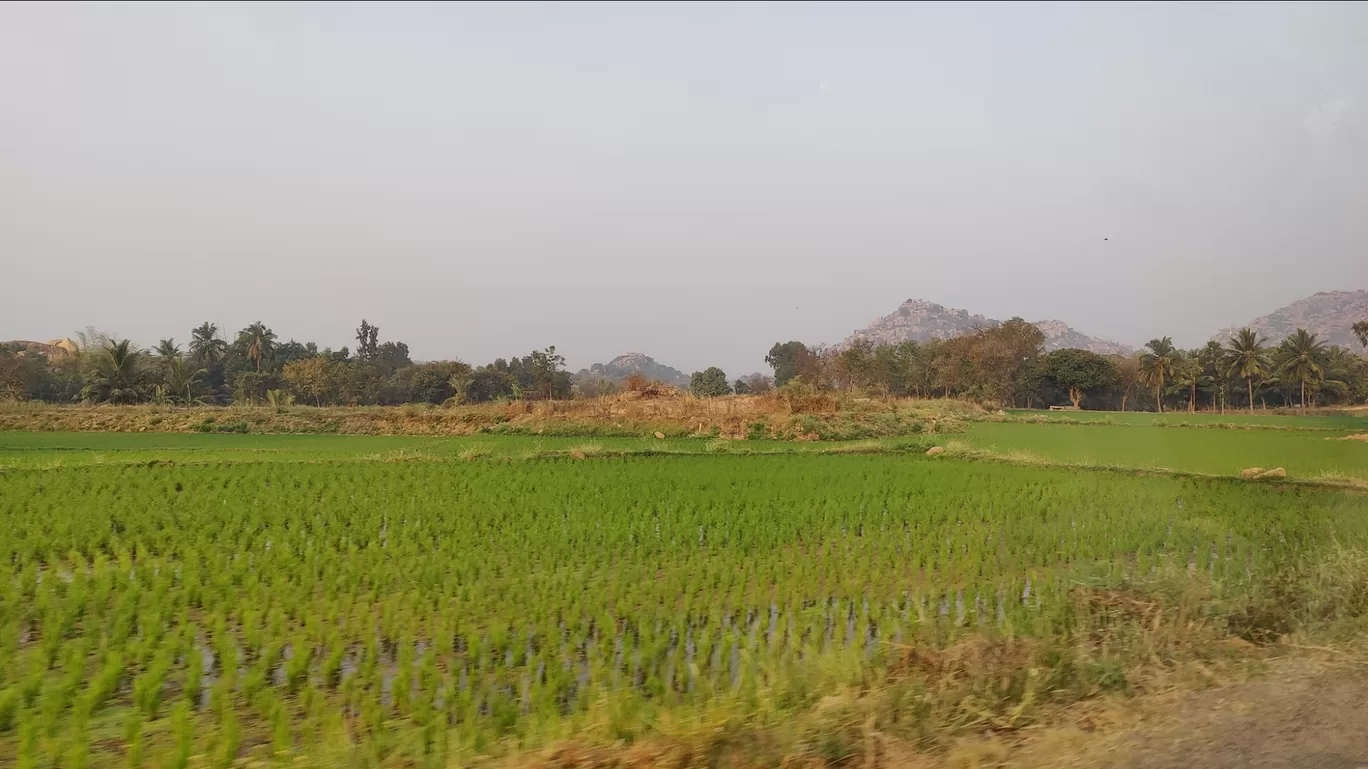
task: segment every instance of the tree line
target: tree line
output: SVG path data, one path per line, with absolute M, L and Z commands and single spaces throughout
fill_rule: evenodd
M 1275 346 L 1247 327 L 1223 342 L 1214 340 L 1197 349 L 1178 349 L 1167 336 L 1151 340 L 1135 356 L 1102 355 L 1078 348 L 1044 352 L 1044 336 L 1035 326 L 1017 317 L 1004 323 L 950 339 L 889 344 L 858 340 L 841 348 L 811 347 L 795 341 L 774 344 L 766 358 L 779 388 L 797 382 L 811 387 L 856 390 L 876 395 L 918 397 L 958 397 L 1007 406 L 1039 407 L 1058 406 L 1112 410 L 1182 410 L 1340 405 L 1368 402 L 1368 360 L 1356 351 L 1325 343 L 1302 328 Z M 1354 334 L 1368 348 L 1368 320 L 1354 325 Z
M 1015 317 L 1004 323 L 945 340 L 878 345 L 863 339 L 842 347 L 811 346 L 795 341 L 773 344 L 765 358 L 774 375 L 753 374 L 730 381 L 722 368 L 710 367 L 691 375 L 689 390 L 698 397 L 766 392 L 775 387 L 829 389 L 892 397 L 958 397 L 1006 406 L 1106 409 L 1181 410 L 1335 405 L 1368 402 L 1368 361 L 1355 351 L 1324 343 L 1303 328 L 1274 346 L 1250 328 L 1197 349 L 1177 349 L 1169 336 L 1151 340 L 1136 356 L 1106 356 L 1079 349 L 1044 350 L 1044 336 L 1034 325 Z M 165 338 L 149 351 L 89 328 L 80 334 L 75 355 L 40 355 L 0 345 L 0 398 L 68 403 L 290 404 L 333 405 L 457 404 L 505 400 L 595 397 L 644 386 L 641 376 L 625 383 L 599 379 L 574 379 L 554 346 L 475 367 L 458 360 L 416 363 L 402 341 L 380 341 L 379 328 L 363 319 L 355 331 L 356 347 L 335 350 L 293 340 L 282 342 L 271 328 L 258 321 L 228 337 L 208 321 L 191 330 L 188 344 Z M 1368 348 L 1368 320 L 1354 325 L 1355 336 Z
M 90 328 L 80 334 L 75 355 L 35 355 L 0 346 L 0 397 L 22 400 L 124 404 L 141 402 L 224 405 L 232 404 L 391 405 L 407 403 L 441 404 L 531 398 L 555 399 L 571 397 L 572 380 L 554 346 L 475 367 L 459 360 L 418 363 L 412 361 L 408 346 L 400 341 L 380 341 L 379 328 L 363 319 L 355 333 L 356 347 L 335 350 L 293 340 L 282 342 L 271 328 L 257 321 L 227 338 L 215 324 L 207 322 L 191 330 L 188 343 L 183 345 L 168 337 L 148 351 Z

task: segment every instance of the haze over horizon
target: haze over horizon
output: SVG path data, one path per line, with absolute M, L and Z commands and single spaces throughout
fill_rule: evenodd
M 355 4 L 0 4 L 0 248 L 7 299 L 0 306 L 0 339 L 54 339 L 90 324 L 150 345 L 209 319 L 229 333 L 259 319 L 287 338 L 344 346 L 363 316 L 422 360 L 458 357 L 474 365 L 555 344 L 574 370 L 634 350 L 686 372 L 718 364 L 733 376 L 764 369 L 763 354 L 774 341 L 835 342 L 913 297 L 997 318 L 1062 319 L 1083 333 L 1132 345 L 1166 333 L 1183 346 L 1318 291 L 1368 289 L 1368 4 L 1027 5 Z

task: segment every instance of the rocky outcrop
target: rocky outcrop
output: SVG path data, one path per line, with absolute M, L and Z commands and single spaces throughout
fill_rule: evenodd
M 688 388 L 690 380 L 689 376 L 671 367 L 659 363 L 649 356 L 639 353 L 629 353 L 619 356 L 606 363 L 597 363 L 577 373 L 577 378 L 591 378 L 595 377 L 617 381 L 625 380 L 634 373 L 639 373 L 651 380 L 681 388 Z
M 1277 344 L 1301 327 L 1317 335 L 1320 341 L 1357 350 L 1362 349 L 1352 331 L 1354 322 L 1368 320 L 1368 290 L 1321 292 L 1292 303 L 1242 325 L 1221 330 L 1212 338 L 1223 343 L 1241 328 L 1248 327 L 1260 333 L 1266 344 Z
M 44 343 L 34 341 L 18 340 L 0 343 L 0 346 L 4 346 L 18 351 L 54 357 L 58 357 L 76 354 L 79 350 L 78 346 L 70 339 L 63 338 Z
M 948 339 L 983 328 L 999 325 L 1001 321 L 920 299 L 908 299 L 895 312 L 877 319 L 864 329 L 858 330 L 842 342 L 842 347 L 860 339 L 867 339 L 877 344 L 894 344 L 906 341 L 922 342 L 939 339 Z M 1067 348 L 1085 349 L 1101 354 L 1128 354 L 1132 351 L 1128 346 L 1082 334 L 1060 320 L 1044 320 L 1033 323 L 1045 335 L 1045 349 L 1049 351 Z

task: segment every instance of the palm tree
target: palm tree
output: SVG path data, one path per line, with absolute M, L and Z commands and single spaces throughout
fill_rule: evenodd
M 1229 354 L 1227 372 L 1228 377 L 1246 379 L 1248 392 L 1250 413 L 1254 412 L 1254 379 L 1267 376 L 1270 364 L 1268 354 L 1261 337 L 1252 328 L 1242 328 L 1228 342 Z
M 168 388 L 179 396 L 183 393 L 186 405 L 193 402 L 192 391 L 199 377 L 207 372 L 204 368 L 195 367 L 183 358 L 178 357 L 170 360 L 167 364 L 166 376 Z
M 1217 409 L 1219 403 L 1220 412 L 1224 414 L 1228 378 L 1224 369 L 1224 364 L 1226 360 L 1226 352 L 1219 342 L 1211 340 L 1198 352 L 1197 357 L 1202 369 L 1206 387 L 1211 393 L 1211 405 L 1213 410 Z
M 192 340 L 189 346 L 190 356 L 194 361 L 208 367 L 221 362 L 227 354 L 227 342 L 219 337 L 217 325 L 207 322 L 192 330 Z
M 1318 383 L 1312 398 L 1313 404 L 1317 399 L 1317 395 L 1322 391 L 1328 391 L 1338 397 L 1344 397 L 1351 392 L 1350 382 L 1361 376 L 1364 360 L 1346 349 L 1335 344 L 1327 347 L 1323 366 L 1324 370 L 1323 377 Z
M 174 338 L 169 338 L 160 340 L 155 349 L 155 353 L 165 361 L 180 357 L 181 353 L 179 346 L 175 344 Z
M 1300 383 L 1300 406 L 1306 408 L 1307 381 L 1317 381 L 1323 378 L 1326 355 L 1325 344 L 1317 340 L 1317 335 L 1309 333 L 1303 327 L 1283 341 L 1278 349 L 1279 363 L 1279 370 L 1291 379 Z
M 1172 374 L 1175 390 L 1187 390 L 1189 397 L 1189 413 L 1195 413 L 1196 399 L 1198 389 L 1205 386 L 1209 381 L 1199 357 L 1199 351 L 1180 352 L 1176 355 L 1172 370 Z
M 1166 381 L 1172 376 L 1177 359 L 1177 352 L 1170 337 L 1156 338 L 1147 343 L 1146 350 L 1140 357 L 1141 371 L 1150 385 L 1155 388 L 1156 404 L 1159 413 L 1163 413 L 1162 396 Z
M 276 334 L 259 321 L 244 329 L 239 338 L 240 342 L 245 340 L 247 344 L 246 356 L 255 363 L 257 372 L 261 372 L 261 365 L 263 358 L 269 358 L 273 350 Z
M 141 373 L 139 369 L 140 352 L 131 346 L 130 340 L 112 341 L 92 354 L 90 379 L 81 392 L 85 400 L 93 402 L 128 403 L 141 399 Z

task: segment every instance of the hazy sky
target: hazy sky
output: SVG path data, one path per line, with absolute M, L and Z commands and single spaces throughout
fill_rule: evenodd
M 733 375 L 759 369 L 773 341 L 834 342 L 914 296 L 996 317 L 1061 318 L 1082 332 L 1135 344 L 1165 333 L 1185 345 L 1318 290 L 1368 288 L 1368 5 L 895 5 L 429 4 L 73 5 L 3 3 L 0 17 L 0 339 L 54 339 L 89 324 L 150 344 L 209 319 L 232 331 L 260 318 L 286 338 L 344 346 L 363 316 L 425 360 L 457 356 L 474 364 L 555 343 L 575 368 L 636 350 L 687 372 L 717 363 Z

